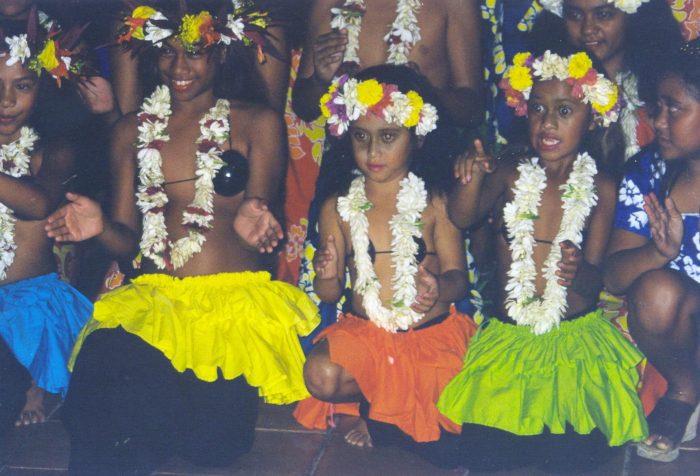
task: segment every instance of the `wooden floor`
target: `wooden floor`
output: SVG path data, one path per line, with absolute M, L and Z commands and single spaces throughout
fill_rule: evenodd
M 181 460 L 172 460 L 155 473 L 163 475 L 302 475 L 314 476 L 331 475 L 389 476 L 394 475 L 457 475 L 478 474 L 464 469 L 452 471 L 439 470 L 411 454 L 392 448 L 365 450 L 352 448 L 343 442 L 343 427 L 325 433 L 304 430 L 295 423 L 291 416 L 292 408 L 262 405 L 253 450 L 229 468 L 215 468 L 197 467 Z M 69 440 L 59 418 L 60 408 L 54 401 L 50 418 L 46 423 L 14 430 L 5 448 L 0 450 L 0 475 L 20 475 L 55 476 L 67 473 Z M 637 457 L 634 446 L 629 446 L 615 458 L 592 474 L 628 476 L 700 475 L 700 437 L 686 445 L 675 463 L 656 463 Z M 540 475 L 545 474 L 535 470 L 521 470 L 502 474 L 515 475 Z

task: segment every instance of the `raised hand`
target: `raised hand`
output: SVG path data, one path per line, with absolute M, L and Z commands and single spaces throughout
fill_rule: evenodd
M 459 157 L 456 161 L 454 167 L 454 176 L 463 184 L 470 183 L 474 175 L 480 175 L 493 173 L 496 168 L 496 163 L 494 158 L 485 152 L 481 140 L 477 139 L 474 142 L 474 149 L 467 152 Z
M 78 83 L 78 91 L 84 103 L 93 114 L 103 114 L 111 112 L 116 108 L 116 103 L 112 87 L 109 81 L 104 78 L 98 76 L 94 76 L 84 79 Z
M 562 253 L 561 260 L 558 264 L 558 269 L 555 273 L 559 278 L 558 282 L 561 286 L 568 287 L 572 286 L 574 280 L 583 259 L 583 254 L 580 248 L 569 240 L 566 240 L 560 243 L 561 253 Z
M 333 279 L 338 278 L 338 272 L 337 268 L 338 264 L 338 255 L 334 235 L 329 235 L 324 246 L 316 251 L 313 261 L 313 265 L 318 279 Z
M 439 296 L 439 285 L 437 277 L 432 273 L 426 269 L 423 265 L 419 265 L 417 274 L 415 275 L 415 279 L 417 294 L 414 303 L 410 306 L 416 312 L 426 314 L 435 304 Z
M 314 74 L 319 80 L 325 84 L 330 83 L 337 72 L 342 63 L 347 43 L 347 33 L 343 30 L 333 30 L 331 32 L 318 36 L 314 44 Z
M 86 197 L 72 193 L 67 193 L 66 197 L 69 203 L 61 207 L 47 218 L 47 224 L 44 226 L 48 236 L 58 242 L 64 242 L 68 241 L 77 242 L 86 240 L 99 235 L 104 231 L 104 218 L 101 206 L 97 202 Z
M 234 231 L 250 246 L 256 248 L 261 253 L 271 253 L 284 236 L 281 226 L 274 216 L 269 210 L 265 200 L 258 198 L 246 198 L 238 209 L 233 222 Z
M 661 205 L 658 199 L 654 193 L 651 193 L 644 197 L 644 209 L 649 219 L 650 230 L 653 242 L 656 248 L 661 255 L 669 261 L 673 260 L 679 255 L 684 231 L 683 219 L 674 202 L 670 197 L 666 198 L 665 203 L 665 207 Z

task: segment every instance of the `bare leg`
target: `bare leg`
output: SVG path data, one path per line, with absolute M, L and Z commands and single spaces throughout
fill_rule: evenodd
M 324 340 L 317 344 L 311 352 L 304 367 L 304 376 L 306 385 L 310 393 L 316 398 L 323 401 L 333 403 L 340 403 L 359 402 L 363 395 L 355 379 L 341 366 L 334 363 L 330 360 L 328 341 Z M 360 447 L 371 447 L 372 443 L 365 420 L 360 417 L 357 422 L 349 432 L 345 435 L 345 439 L 349 444 Z
M 45 417 L 44 401 L 45 391 L 37 386 L 35 382 L 32 382 L 32 386 L 26 393 L 27 397 L 25 406 L 20 413 L 19 417 L 15 423 L 15 426 L 24 426 L 32 424 L 36 424 L 45 422 L 46 416 Z
M 663 269 L 645 273 L 635 283 L 628 294 L 629 306 L 629 324 L 631 333 L 642 351 L 668 382 L 669 386 L 667 394 L 668 398 L 696 406 L 698 400 L 700 361 L 698 347 L 698 321 L 700 310 L 700 286 L 679 272 Z M 662 451 L 670 450 L 679 443 L 671 440 L 664 435 L 651 433 L 645 443 Z

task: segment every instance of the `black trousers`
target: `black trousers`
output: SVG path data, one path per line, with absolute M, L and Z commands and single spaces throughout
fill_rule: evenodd
M 460 449 L 462 465 L 473 471 L 501 471 L 534 466 L 551 473 L 566 473 L 590 471 L 603 464 L 621 451 L 622 447 L 609 447 L 606 438 L 598 429 L 587 435 L 576 434 L 570 427 L 563 435 L 555 435 L 547 432 L 532 436 L 520 436 L 499 429 L 473 424 L 464 424 L 462 428 Z
M 105 474 L 150 473 L 172 455 L 179 455 L 197 464 L 207 466 L 224 466 L 251 449 L 258 409 L 257 390 L 247 384 L 243 376 L 232 380 L 219 379 L 210 383 L 198 380 L 192 371 L 178 372 L 161 352 L 121 328 L 97 330 L 87 338 L 78 357 L 63 410 L 63 419 L 71 439 L 70 471 L 74 474 Z
M 31 385 L 31 378 L 26 368 L 19 363 L 12 352 L 2 339 L 0 339 L 0 444 L 2 444 L 7 433 L 13 426 L 21 410 L 26 402 L 26 393 Z

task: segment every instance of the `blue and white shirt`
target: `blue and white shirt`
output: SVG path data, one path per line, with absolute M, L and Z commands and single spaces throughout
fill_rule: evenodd
M 615 216 L 615 228 L 623 229 L 651 239 L 651 235 L 648 217 L 643 208 L 643 197 L 653 191 L 661 201 L 660 191 L 662 179 L 666 171 L 666 164 L 660 157 L 655 149 L 651 148 L 641 152 L 629 160 L 625 165 L 625 175 L 620 185 Z M 683 213 L 684 234 L 679 254 L 668 266 L 685 274 L 700 284 L 700 233 L 699 229 L 700 213 Z

